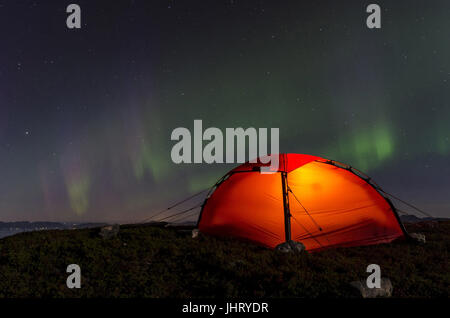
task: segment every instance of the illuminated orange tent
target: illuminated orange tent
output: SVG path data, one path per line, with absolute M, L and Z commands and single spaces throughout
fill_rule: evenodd
M 279 169 L 273 174 L 260 174 L 261 163 L 246 163 L 232 170 L 219 181 L 203 205 L 198 223 L 199 232 L 215 235 L 240 238 L 271 248 L 291 239 L 303 243 L 308 251 L 316 251 L 334 247 L 357 246 L 391 242 L 395 239 L 407 236 L 406 232 L 391 201 L 383 195 L 378 186 L 365 175 L 349 166 L 333 161 L 314 156 L 297 154 L 279 155 Z

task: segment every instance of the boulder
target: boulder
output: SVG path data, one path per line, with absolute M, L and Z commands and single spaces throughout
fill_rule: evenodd
M 99 235 L 104 239 L 108 239 L 114 237 L 115 237 L 118 235 L 120 228 L 121 227 L 117 224 L 113 224 L 115 225 L 106 226 L 101 228 Z
M 291 240 L 280 244 L 276 246 L 275 250 L 284 253 L 300 253 L 304 251 L 306 251 L 305 246 L 300 242 L 298 242 Z
M 410 233 L 409 236 L 415 241 L 421 243 L 426 243 L 426 239 L 424 234 L 418 233 Z
M 393 287 L 391 282 L 389 278 L 381 278 L 381 281 L 380 288 L 369 288 L 367 285 L 366 280 L 355 281 L 350 283 L 350 285 L 358 290 L 362 298 L 366 298 L 387 297 L 391 297 L 392 295 Z

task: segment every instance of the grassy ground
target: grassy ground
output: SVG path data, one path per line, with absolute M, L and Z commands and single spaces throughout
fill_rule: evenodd
M 97 229 L 50 231 L 23 233 L 0 240 L 0 297 L 215 297 L 355 297 L 353 289 L 349 287 L 349 282 L 359 279 L 365 279 L 368 275 L 365 271 L 368 264 L 375 263 L 381 266 L 382 276 L 389 277 L 394 285 L 393 297 L 448 297 L 450 282 L 449 266 L 450 222 L 437 223 L 409 225 L 409 231 L 424 233 L 428 239 L 425 245 L 402 242 L 372 246 L 331 250 L 313 254 L 287 255 L 233 240 L 202 236 L 193 240 L 189 234 L 170 229 L 152 226 L 124 226 L 117 237 L 107 240 L 100 238 Z M 66 266 L 73 263 L 80 265 L 82 274 L 82 288 L 70 290 L 66 286 Z

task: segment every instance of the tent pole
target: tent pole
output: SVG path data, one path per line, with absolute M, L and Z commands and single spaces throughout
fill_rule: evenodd
M 290 216 L 289 200 L 287 188 L 287 172 L 285 171 L 281 171 L 282 184 L 283 196 L 283 207 L 284 211 L 285 227 L 285 236 L 286 242 L 290 241 L 291 239 L 291 219 L 290 221 L 291 214 Z

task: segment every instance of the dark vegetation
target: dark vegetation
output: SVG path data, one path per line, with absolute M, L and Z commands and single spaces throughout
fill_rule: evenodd
M 450 276 L 449 272 L 450 222 L 441 222 L 426 222 L 406 225 L 410 231 L 426 234 L 427 243 L 398 242 L 373 246 L 329 250 L 313 254 L 287 255 L 235 240 L 201 236 L 192 240 L 190 233 L 174 229 L 148 225 L 134 226 L 122 226 L 117 237 L 106 239 L 99 237 L 99 229 L 55 230 L 23 233 L 0 240 L 0 297 L 220 297 L 352 297 L 356 296 L 349 284 L 353 280 L 364 279 L 369 275 L 365 271 L 368 264 L 375 263 L 381 266 L 382 276 L 390 278 L 394 286 L 393 297 L 449 297 Z M 66 266 L 73 263 L 80 265 L 82 273 L 82 288 L 70 290 L 66 286 Z

